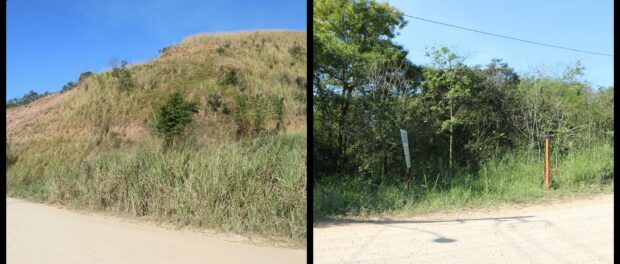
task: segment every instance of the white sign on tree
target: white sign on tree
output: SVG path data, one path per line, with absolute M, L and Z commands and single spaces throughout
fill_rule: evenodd
M 411 167 L 410 162 L 409 150 L 408 143 L 408 139 L 406 130 L 400 129 L 401 137 L 402 140 L 405 157 L 407 169 Z

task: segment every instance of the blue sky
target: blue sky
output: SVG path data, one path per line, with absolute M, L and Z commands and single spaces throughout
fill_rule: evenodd
M 470 0 L 466 1 L 456 0 L 387 0 L 405 14 L 502 35 L 570 48 L 613 54 L 613 1 L 608 0 L 586 1 L 569 0 L 565 1 L 542 1 L 526 0 L 514 1 Z M 487 65 L 493 57 L 502 59 L 520 73 L 532 73 L 536 69 L 543 69 L 551 75 L 559 75 L 568 66 L 573 66 L 578 59 L 585 68 L 584 79 L 596 87 L 613 85 L 614 72 L 613 57 L 609 57 L 580 53 L 534 45 L 472 32 L 418 20 L 411 18 L 405 18 L 409 22 L 394 41 L 409 49 L 409 59 L 418 64 L 427 64 L 431 61 L 424 56 L 425 48 L 433 46 L 447 46 L 466 58 L 466 65 Z
M 307 31 L 307 2 L 302 0 L 233 1 L 229 0 L 179 1 L 172 0 L 126 1 L 113 0 L 109 1 L 43 1 L 7 1 L 7 99 L 21 96 L 30 89 L 40 93 L 46 91 L 57 92 L 68 82 L 77 80 L 80 73 L 87 71 L 99 72 L 109 67 L 110 60 L 115 57 L 133 62 L 144 62 L 156 57 L 160 48 L 180 43 L 184 37 L 199 33 L 210 32 L 225 32 L 270 29 L 281 29 L 301 31 Z

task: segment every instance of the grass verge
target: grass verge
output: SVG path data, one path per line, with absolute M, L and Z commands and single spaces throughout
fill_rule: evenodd
M 552 164 L 552 182 L 550 190 L 546 191 L 544 187 L 544 164 L 540 158 L 534 158 L 522 153 L 510 154 L 498 159 L 491 160 L 482 165 L 477 174 L 461 172 L 444 181 L 435 176 L 417 175 L 415 182 L 407 183 L 396 180 L 333 176 L 315 183 L 313 190 L 313 212 L 315 221 L 343 217 L 373 217 L 385 215 L 409 215 L 446 209 L 465 208 L 472 208 L 496 205 L 503 203 L 522 203 L 535 202 L 548 197 L 565 197 L 613 191 L 613 147 L 609 145 L 597 145 L 571 152 L 558 161 L 558 165 Z
M 18 162 L 8 168 L 8 195 L 34 200 L 64 204 L 74 208 L 84 208 L 107 211 L 119 214 L 139 216 L 182 225 L 212 228 L 230 232 L 259 236 L 273 241 L 284 242 L 293 246 L 304 247 L 306 242 L 306 140 L 304 136 L 288 135 L 274 135 L 237 143 L 223 144 L 215 148 L 198 147 L 190 144 L 165 152 L 161 151 L 157 144 L 143 144 L 124 151 L 98 155 L 79 162 L 74 162 L 50 156 L 45 158 L 46 166 Z

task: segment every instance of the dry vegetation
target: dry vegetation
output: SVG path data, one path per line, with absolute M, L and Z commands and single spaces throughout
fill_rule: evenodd
M 109 70 L 88 77 L 70 92 L 50 95 L 31 104 L 7 110 L 7 139 L 9 147 L 8 195 L 61 203 L 83 208 L 93 208 L 193 225 L 214 227 L 243 233 L 256 234 L 301 245 L 305 243 L 306 207 L 305 146 L 306 138 L 306 32 L 261 31 L 224 34 L 202 34 L 187 38 L 181 44 L 164 49 L 159 57 L 148 62 Z M 186 99 L 199 101 L 199 111 L 176 149 L 167 153 L 161 151 L 161 140 L 153 131 L 153 117 L 168 96 L 175 91 L 181 92 Z

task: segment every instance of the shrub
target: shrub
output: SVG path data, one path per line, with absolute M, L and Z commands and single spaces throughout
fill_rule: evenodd
M 111 62 L 113 69 L 109 74 L 117 80 L 117 84 L 116 88 L 121 91 L 128 91 L 134 86 L 131 73 L 127 68 L 128 62 L 127 60 L 122 60 L 120 68 L 116 66 L 117 58 L 113 58 Z
M 165 47 L 157 52 L 161 53 L 160 54 L 164 55 L 171 47 Z
M 221 97 L 219 94 L 209 94 L 207 98 L 207 103 L 211 110 L 211 111 L 216 112 L 217 112 L 220 106 L 222 106 L 222 102 Z
M 81 73 L 78 81 L 78 84 L 82 84 L 87 78 L 93 75 L 94 75 L 94 73 L 90 71 L 85 72 Z
M 62 89 L 61 92 L 62 93 L 72 90 L 76 87 L 77 87 L 78 84 L 74 82 L 70 82 L 66 84 L 65 84 Z
M 133 87 L 133 83 L 131 74 L 129 70 L 125 68 L 126 64 L 126 61 L 123 61 L 123 66 L 120 68 L 114 68 L 111 73 L 112 76 L 117 79 L 118 83 L 118 84 L 117 88 L 122 91 L 128 91 Z
M 254 125 L 254 129 L 257 134 L 265 130 L 266 125 L 268 117 L 267 109 L 265 100 L 261 97 L 257 95 L 253 99 L 254 113 L 253 117 Z
M 164 149 L 169 148 L 177 137 L 182 134 L 186 126 L 192 122 L 192 113 L 198 112 L 198 102 L 187 102 L 179 92 L 174 92 L 160 109 L 155 121 L 155 128 L 157 133 L 163 137 L 164 141 Z
M 290 49 L 289 47 L 289 52 L 292 57 L 296 59 L 299 59 L 303 57 L 304 53 L 304 51 L 302 47 L 296 42 L 295 41 L 293 45 Z
M 236 70 L 232 69 L 225 73 L 224 79 L 220 82 L 224 85 L 231 85 L 235 86 L 239 84 L 239 79 Z
M 236 105 L 235 122 L 237 127 L 236 131 L 237 133 L 237 137 L 241 137 L 247 135 L 251 128 L 251 123 L 249 115 L 249 104 L 247 96 L 242 95 L 237 97 L 236 98 Z

